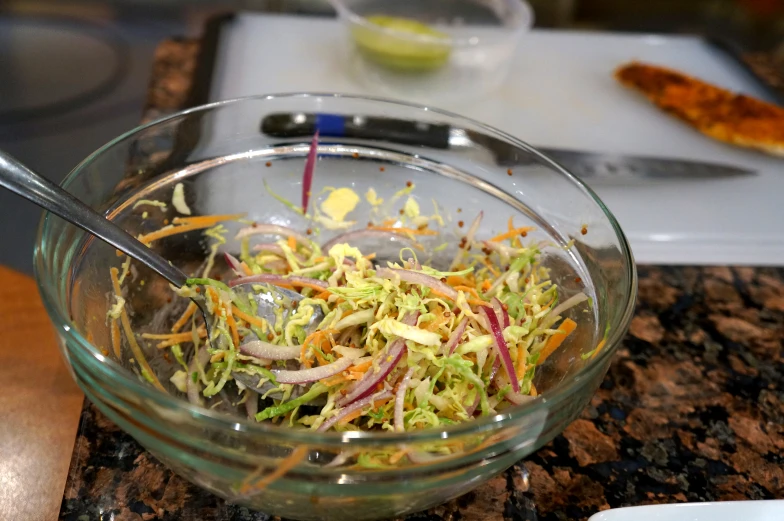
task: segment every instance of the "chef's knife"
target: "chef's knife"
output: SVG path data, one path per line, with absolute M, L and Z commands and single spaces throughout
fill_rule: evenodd
M 531 163 L 530 157 L 521 156 L 516 148 L 497 138 L 471 130 L 452 127 L 448 125 L 381 117 L 350 116 L 327 114 L 277 113 L 266 116 L 261 123 L 261 131 L 265 134 L 278 137 L 300 137 L 311 136 L 317 129 L 322 137 L 342 137 L 379 140 L 402 144 L 442 149 L 456 149 L 482 146 L 492 153 L 497 163 L 503 167 Z M 736 166 L 689 160 L 608 154 L 558 149 L 547 147 L 534 147 L 539 151 L 557 162 L 574 175 L 584 178 L 613 178 L 622 179 L 659 178 L 711 178 L 755 174 L 752 170 Z

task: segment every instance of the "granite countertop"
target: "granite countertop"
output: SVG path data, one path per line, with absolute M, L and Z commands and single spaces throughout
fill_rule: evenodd
M 714 268 L 639 266 L 639 300 L 631 328 L 598 392 L 581 416 L 550 444 L 474 491 L 444 505 L 407 517 L 411 520 L 585 520 L 597 511 L 618 506 L 697 501 L 784 498 L 784 268 L 718 267 Z M 60 514 L 62 520 L 77 521 L 112 519 L 116 521 L 205 519 L 243 521 L 270 519 L 268 515 L 229 504 L 174 475 L 90 404 L 85 402 Z M 200 47 L 195 41 L 166 41 L 158 48 L 146 115 L 149 119 L 186 106 Z

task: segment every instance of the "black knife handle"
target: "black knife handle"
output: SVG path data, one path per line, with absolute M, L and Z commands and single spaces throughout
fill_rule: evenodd
M 318 130 L 322 137 L 342 137 L 377 140 L 401 144 L 441 149 L 449 148 L 450 127 L 448 125 L 381 117 L 349 116 L 331 114 L 275 113 L 264 117 L 261 123 L 261 133 L 277 137 L 304 137 L 311 136 Z

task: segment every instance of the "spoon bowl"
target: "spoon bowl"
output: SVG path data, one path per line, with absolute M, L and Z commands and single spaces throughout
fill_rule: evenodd
M 181 270 L 120 227 L 79 200 L 66 191 L 37 174 L 9 155 L 0 150 L 0 185 L 90 233 L 150 268 L 178 288 L 192 287 L 201 298 L 191 297 L 203 316 L 209 342 L 219 342 L 221 337 L 215 332 L 213 315 L 209 310 L 203 295 L 207 295 L 207 286 L 198 283 L 200 279 L 191 279 Z M 255 301 L 255 314 L 270 323 L 275 324 L 279 314 L 283 318 L 283 328 L 287 320 L 296 313 L 298 302 L 305 297 L 297 293 L 268 284 L 245 283 L 235 286 L 232 290 L 238 302 L 250 302 L 249 297 Z M 324 317 L 320 308 L 313 307 L 313 314 L 306 329 L 315 327 Z

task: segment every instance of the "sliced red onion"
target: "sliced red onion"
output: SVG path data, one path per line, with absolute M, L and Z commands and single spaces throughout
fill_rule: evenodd
M 518 392 L 510 391 L 503 396 L 510 402 L 516 405 L 520 405 L 534 399 L 534 396 L 524 395 Z M 509 381 L 505 375 L 499 374 L 497 378 L 495 383 L 496 387 L 500 390 L 506 387 L 509 383 Z
M 526 403 L 535 399 L 533 396 L 520 394 L 519 392 L 510 391 L 503 396 L 510 402 L 516 405 L 522 405 Z
M 302 208 L 303 214 L 307 213 L 307 209 L 311 193 L 311 189 L 314 171 L 317 157 L 318 147 L 319 131 L 317 130 L 312 139 L 307 157 L 303 174 L 302 189 Z
M 491 368 L 490 374 L 489 375 L 488 382 L 493 382 L 497 374 L 501 364 L 501 361 L 500 356 L 496 356 L 496 357 Z
M 423 451 L 412 451 L 407 454 L 408 459 L 413 463 L 423 465 L 428 464 L 432 464 L 437 461 L 448 459 L 450 456 L 445 455 L 441 454 L 439 455 L 435 455 L 431 453 Z
M 258 397 L 257 393 L 247 390 L 245 391 L 249 393 L 248 398 L 245 402 L 245 406 L 247 414 L 249 419 L 254 419 L 258 411 Z
M 496 356 L 490 371 L 488 381 L 492 383 L 501 364 L 500 357 Z M 466 412 L 470 418 L 474 414 L 481 401 L 481 396 L 478 392 L 473 404 L 467 408 L 466 407 Z
M 264 243 L 257 245 L 253 246 L 252 251 L 265 252 L 272 253 L 281 257 L 285 257 L 285 253 L 283 249 L 279 244 L 273 243 Z M 297 252 L 293 252 L 293 256 L 300 262 L 305 262 L 306 258 Z
M 361 399 L 343 408 L 328 420 L 318 427 L 317 431 L 323 432 L 327 430 L 337 423 L 343 418 L 356 411 L 360 410 L 376 401 L 388 398 L 392 396 L 392 392 L 385 390 Z
M 480 211 L 479 213 L 472 223 L 470 227 L 466 236 L 466 244 L 468 245 L 472 244 L 475 236 L 483 217 L 483 211 Z
M 397 365 L 406 351 L 405 338 L 397 338 L 388 345 L 386 349 L 386 353 L 382 355 L 383 362 L 379 366 L 379 371 L 368 370 L 361 379 L 352 384 L 347 390 L 347 394 L 336 401 L 337 405 L 344 406 L 354 402 L 365 397 L 374 390 L 379 383 L 383 382 L 388 375 Z M 420 312 L 408 313 L 401 321 L 403 324 L 411 326 L 415 325 Z
M 549 312 L 539 327 L 544 329 L 552 325 L 563 312 L 589 299 L 588 296 L 581 292 L 571 297 L 558 305 Z
M 456 328 L 452 333 L 444 346 L 444 350 L 448 355 L 452 355 L 459 344 L 459 342 L 465 330 L 468 323 L 468 317 L 464 316 Z
M 288 237 L 293 237 L 296 241 L 305 246 L 310 247 L 310 240 L 304 235 L 288 227 L 271 224 L 257 224 L 259 225 L 243 228 L 235 235 L 235 239 L 237 240 L 255 235 L 274 235 Z
M 224 256 L 226 262 L 233 271 L 239 276 L 244 276 L 245 274 L 240 261 L 235 257 L 229 253 L 225 253 Z
M 281 346 L 258 340 L 245 343 L 239 346 L 240 352 L 245 355 L 252 356 L 256 358 L 270 360 L 286 360 L 299 358 L 301 351 L 301 346 Z
M 502 362 L 511 381 L 512 389 L 518 393 L 520 389 L 518 380 L 514 370 L 514 365 L 505 340 L 504 341 L 502 330 L 497 317 L 494 312 L 490 311 L 486 306 L 480 306 L 480 313 L 484 316 L 488 323 Z
M 384 230 L 368 229 L 362 229 L 341 234 L 324 243 L 321 247 L 323 252 L 328 252 L 332 246 L 343 243 L 354 244 L 358 241 L 365 239 L 379 239 L 400 240 L 413 245 L 413 242 L 403 234 Z
M 267 283 L 275 285 L 282 284 L 290 284 L 293 282 L 299 282 L 317 286 L 325 289 L 329 287 L 326 282 L 316 279 L 298 276 L 284 276 L 272 274 L 258 274 L 251 276 L 238 278 L 229 282 L 229 286 L 233 287 L 240 284 L 255 283 Z
M 347 357 L 339 359 L 335 362 L 322 366 L 310 369 L 296 370 L 273 370 L 277 382 L 287 384 L 300 384 L 318 381 L 335 375 L 347 369 L 353 364 L 353 360 Z
M 280 256 L 286 255 L 281 246 L 275 243 L 264 243 L 253 246 L 252 251 L 257 251 L 261 252 L 263 251 L 273 253 Z
M 396 268 L 387 268 L 381 267 L 376 270 L 377 277 L 390 279 L 397 278 L 412 284 L 416 284 L 425 286 L 445 296 L 451 300 L 456 301 L 458 297 L 458 292 L 453 288 L 435 277 L 414 271 Z
M 491 302 L 491 306 L 492 306 L 499 321 L 502 325 L 504 329 L 510 326 L 510 319 L 508 313 L 504 307 L 501 301 L 496 297 L 494 297 Z
M 406 391 L 410 380 L 416 368 L 411 367 L 406 373 L 400 383 L 395 398 L 394 423 L 395 430 L 399 432 L 404 432 L 404 403 Z
M 346 463 L 348 460 L 356 455 L 356 451 L 348 451 L 348 450 L 340 453 L 331 461 L 323 466 L 323 468 L 332 468 L 339 467 Z
M 274 260 L 266 262 L 262 265 L 265 269 L 279 271 L 284 271 L 288 269 L 289 265 L 287 261 L 281 260 Z

